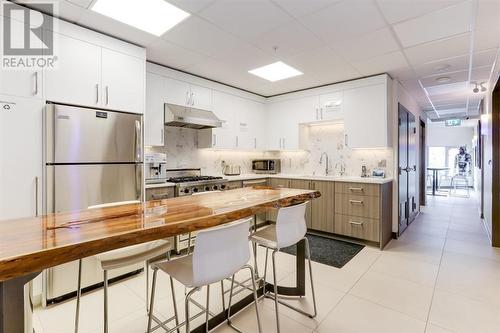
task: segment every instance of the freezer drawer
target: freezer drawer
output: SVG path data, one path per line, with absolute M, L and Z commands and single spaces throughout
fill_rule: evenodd
M 46 213 L 61 212 L 65 212 L 83 209 L 87 209 L 88 207 L 101 204 L 135 200 L 142 201 L 142 164 L 104 164 L 100 165 L 54 165 L 46 167 L 46 183 L 47 191 L 45 207 Z

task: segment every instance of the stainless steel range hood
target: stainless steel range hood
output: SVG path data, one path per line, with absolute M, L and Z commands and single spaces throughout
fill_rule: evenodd
M 212 111 L 183 106 L 167 103 L 165 103 L 165 125 L 173 127 L 182 127 L 196 129 L 203 129 L 221 127 L 223 121 L 218 118 Z

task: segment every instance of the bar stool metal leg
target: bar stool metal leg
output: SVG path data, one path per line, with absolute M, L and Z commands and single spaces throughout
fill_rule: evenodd
M 316 317 L 317 313 L 317 308 L 315 294 L 313 278 L 312 271 L 312 267 L 310 249 L 309 240 L 305 236 L 304 239 L 306 247 L 306 254 L 308 259 L 311 288 L 313 303 L 313 307 L 314 311 L 312 315 L 312 317 L 309 313 L 308 316 L 312 318 Z
M 80 304 L 81 300 L 81 284 L 82 264 L 82 259 L 79 259 L 78 268 L 77 295 L 76 306 L 75 325 L 75 333 L 78 333 L 79 325 Z
M 104 333 L 108 333 L 109 328 L 108 327 L 108 281 L 107 270 L 104 270 L 103 272 L 104 288 Z
M 201 288 L 195 288 L 193 289 L 187 293 L 185 300 L 185 318 L 186 316 L 185 323 L 185 329 L 186 333 L 189 333 L 190 331 L 190 314 L 189 307 L 191 300 L 191 296 Z
M 206 308 L 205 325 L 205 329 L 206 333 L 209 333 L 209 314 L 210 316 L 209 307 L 210 287 L 210 285 L 207 285 L 206 288 L 207 288 L 207 292 L 206 297 L 207 297 L 206 302 Z
M 277 333 L 280 333 L 279 310 L 278 312 L 278 290 L 277 281 L 276 264 L 276 260 L 275 256 L 278 251 L 274 250 L 272 254 L 273 277 L 274 287 L 274 293 L 275 307 L 276 315 Z
M 146 313 L 149 314 L 149 263 L 147 260 L 145 263 L 145 267 L 146 285 Z
M 151 303 L 149 307 L 150 310 L 148 314 L 148 320 L 147 333 L 149 333 L 151 332 L 151 328 L 153 316 L 154 301 L 155 295 L 156 283 L 157 275 L 158 267 L 157 269 L 154 265 L 153 267 L 153 277 L 152 286 Z M 177 319 L 177 315 L 176 313 L 176 317 Z
M 174 281 L 172 277 L 170 277 L 170 282 L 171 290 L 173 305 L 175 319 L 176 327 L 180 326 L 179 325 L 179 319 L 177 305 L 176 301 L 174 285 Z M 180 333 L 180 329 L 177 329 L 177 333 Z

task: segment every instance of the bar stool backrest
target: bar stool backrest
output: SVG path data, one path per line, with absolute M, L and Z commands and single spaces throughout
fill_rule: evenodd
M 307 231 L 305 216 L 307 202 L 304 203 L 279 209 L 276 222 L 276 235 L 278 248 L 288 247 L 297 243 L 304 237 Z
M 251 218 L 246 218 L 222 226 L 200 231 L 198 232 L 193 255 L 193 282 L 195 286 L 201 286 L 211 284 L 222 280 L 231 276 L 242 268 L 249 261 L 250 257 L 249 242 L 248 238 Z

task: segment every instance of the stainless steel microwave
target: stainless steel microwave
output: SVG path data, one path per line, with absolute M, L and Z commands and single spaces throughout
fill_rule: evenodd
M 252 163 L 252 170 L 254 173 L 269 174 L 275 174 L 280 173 L 281 169 L 281 161 L 278 159 L 266 159 L 264 160 L 253 160 Z

